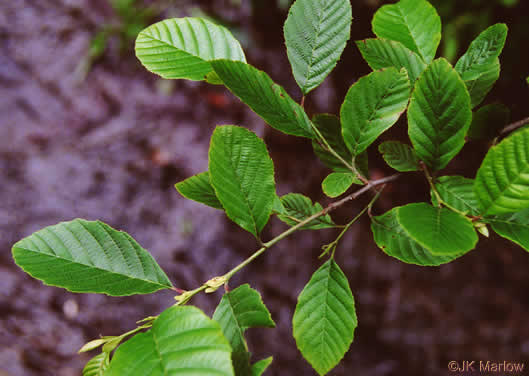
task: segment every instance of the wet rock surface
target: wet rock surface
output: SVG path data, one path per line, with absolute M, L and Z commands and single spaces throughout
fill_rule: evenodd
M 136 320 L 160 312 L 173 303 L 171 292 L 160 292 L 152 295 L 117 298 L 88 294 L 73 294 L 45 285 L 27 276 L 13 263 L 10 251 L 12 244 L 42 227 L 78 217 L 101 220 L 132 235 L 145 248 L 150 251 L 178 288 L 190 289 L 236 265 L 258 247 L 253 238 L 231 223 L 221 212 L 181 198 L 172 186 L 178 181 L 207 169 L 207 152 L 210 136 L 216 124 L 243 124 L 265 138 L 275 163 L 279 194 L 298 191 L 326 204 L 319 185 L 327 171 L 317 162 L 307 141 L 278 134 L 222 88 L 181 81 L 163 83 L 143 70 L 130 51 L 121 55 L 111 51 L 80 81 L 78 68 L 97 25 L 108 21 L 113 16 L 103 0 L 22 0 L 0 3 L 0 375 L 78 375 L 89 356 L 75 354 L 84 342 L 102 335 L 116 335 L 134 328 Z M 527 252 L 494 236 L 462 259 L 438 268 L 423 268 L 403 264 L 383 254 L 373 243 L 367 218 L 362 220 L 345 236 L 336 257 L 348 277 L 355 297 L 359 323 L 354 342 L 342 363 L 331 373 L 335 375 L 446 375 L 449 360 L 523 361 L 529 359 L 529 325 L 525 324 L 529 313 L 529 256 Z M 235 276 L 231 287 L 248 282 L 260 291 L 277 324 L 277 329 L 253 329 L 248 332 L 255 360 L 271 355 L 275 358 L 268 375 L 314 375 L 297 351 L 291 333 L 291 319 L 298 295 L 318 265 L 320 246 L 335 239 L 333 229 L 299 233 L 287 239 Z M 176 14 L 188 14 L 194 4 L 236 26 L 248 42 L 248 60 L 267 71 L 299 100 L 282 45 L 281 26 L 285 15 L 273 6 L 243 5 L 239 8 L 228 1 L 183 2 Z M 367 72 L 354 48 L 349 47 L 335 74 L 311 95 L 307 103 L 309 112 L 337 112 L 340 98 L 357 77 Z M 427 189 L 421 176 L 413 176 L 393 184 L 374 210 L 380 214 L 393 206 L 427 198 Z M 485 149 L 478 145 L 455 162 L 448 173 L 473 174 Z M 366 204 L 367 197 L 342 208 L 334 218 L 342 224 Z M 353 26 L 353 39 L 364 38 L 373 9 L 361 4 L 366 19 Z M 192 302 L 211 314 L 220 298 L 220 293 L 198 297 Z M 274 218 L 263 234 L 266 240 L 286 228 Z M 372 173 L 390 173 L 373 153 Z M 403 137 L 402 129 L 383 137 Z

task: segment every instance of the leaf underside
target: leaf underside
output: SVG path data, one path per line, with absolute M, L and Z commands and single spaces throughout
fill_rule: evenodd
M 245 56 L 239 43 L 225 27 L 217 25 L 203 18 L 186 17 L 169 19 L 154 24 L 140 32 L 136 40 L 136 55 L 146 69 L 165 78 L 174 79 L 204 80 L 208 74 L 213 72 L 210 61 L 217 59 L 225 59 L 245 62 Z
M 293 318 L 293 333 L 297 346 L 304 357 L 320 375 L 324 375 L 338 364 L 352 343 L 357 322 L 353 296 L 347 279 L 335 261 L 331 259 L 321 266 L 312 276 L 310 280 L 298 297 L 298 301 Z
M 186 376 L 203 375 L 234 376 L 233 367 L 231 361 L 231 348 L 217 322 L 213 321 L 197 308 L 192 306 L 174 306 L 164 311 L 155 321 L 151 329 L 146 332 L 138 334 L 120 346 L 116 351 L 106 376 L 140 375 L 147 376 L 184 375 Z
M 109 354 L 104 352 L 97 355 L 88 361 L 84 368 L 83 367 L 82 376 L 103 376 L 105 375 L 110 363 Z
M 445 59 L 438 59 L 429 65 L 416 83 L 410 102 L 408 110 L 408 132 L 415 150 L 420 159 L 435 171 L 444 168 L 461 149 L 464 145 L 466 133 L 470 125 L 472 114 L 470 106 L 470 97 L 464 84 L 457 73 Z
M 171 282 L 150 254 L 125 232 L 115 230 L 102 222 L 74 219 L 74 220 L 47 227 L 21 240 L 14 245 L 12 250 L 15 261 L 25 272 L 51 286 L 62 287 L 72 292 L 85 293 L 99 293 L 116 296 L 151 293 L 161 289 L 171 288 Z
M 482 212 L 488 215 L 501 214 L 519 211 L 529 207 L 529 129 L 523 129 L 518 131 L 490 149 L 484 159 L 476 175 L 474 190 L 482 208 Z
M 350 29 L 352 18 L 351 4 L 349 0 L 297 0 L 290 9 L 289 14 L 284 26 L 284 33 L 288 56 L 295 79 L 304 95 L 319 86 L 336 65 L 350 36 Z
M 442 256 L 434 255 L 414 240 L 403 228 L 399 223 L 397 219 L 397 214 L 400 207 L 396 207 L 382 215 L 378 216 L 372 218 L 371 227 L 376 244 L 388 255 L 406 263 L 424 266 L 436 266 L 448 263 L 461 256 L 461 254 Z
M 252 132 L 239 126 L 218 126 L 212 134 L 209 153 L 209 167 L 211 183 L 219 200 L 222 204 L 228 217 L 244 229 L 257 237 L 268 221 L 276 195 L 274 177 L 274 167 L 264 142 Z

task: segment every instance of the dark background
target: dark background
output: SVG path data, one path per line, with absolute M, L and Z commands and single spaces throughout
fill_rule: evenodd
M 260 0 L 162 1 L 136 2 L 137 6 L 114 10 L 107 0 L 0 0 L 0 375 L 78 375 L 91 354 L 76 355 L 82 344 L 101 335 L 116 335 L 134 328 L 136 320 L 162 311 L 173 303 L 171 292 L 123 298 L 72 294 L 27 277 L 13 262 L 10 251 L 12 244 L 42 227 L 78 217 L 101 220 L 126 231 L 151 252 L 178 288 L 190 289 L 232 268 L 258 248 L 255 240 L 218 211 L 181 198 L 172 185 L 207 168 L 207 150 L 212 129 L 219 124 L 245 125 L 264 138 L 274 161 L 279 194 L 301 192 L 327 205 L 319 184 L 328 172 L 316 159 L 307 140 L 281 134 L 270 128 L 223 88 L 185 81 L 163 81 L 143 69 L 133 55 L 133 38 L 139 29 L 159 19 L 175 16 L 206 14 L 229 26 L 243 43 L 249 62 L 266 71 L 299 101 L 300 93 L 292 77 L 283 42 L 282 29 L 288 1 Z M 529 368 L 529 255 L 524 250 L 493 234 L 473 251 L 453 263 L 435 269 L 408 265 L 385 255 L 374 244 L 366 217 L 351 229 L 337 250 L 337 260 L 347 275 L 356 301 L 359 323 L 351 349 L 331 375 L 447 375 L 449 360 L 524 361 Z M 274 361 L 267 375 L 315 375 L 297 351 L 291 333 L 291 320 L 297 296 L 316 268 L 321 245 L 334 240 L 336 229 L 295 233 L 234 277 L 232 287 L 248 282 L 260 291 L 278 328 L 248 330 L 255 361 L 273 354 Z M 529 89 L 524 79 L 529 73 L 528 41 L 528 1 L 436 1 L 448 43 L 439 49 L 454 61 L 482 29 L 496 22 L 506 22 L 511 30 L 502 58 L 502 76 L 484 103 L 499 101 L 511 108 L 513 121 L 529 115 Z M 308 113 L 337 112 L 348 87 L 370 70 L 351 42 L 333 74 L 307 98 Z M 389 187 L 374 209 L 379 214 L 397 205 L 427 199 L 428 189 L 423 176 L 411 173 Z M 469 143 L 445 172 L 473 177 L 487 149 L 487 143 Z M 352 41 L 372 36 L 370 25 L 373 12 L 383 3 L 375 0 L 353 0 Z M 341 208 L 333 217 L 341 224 L 361 210 L 368 197 Z M 371 175 L 380 177 L 391 173 L 372 147 L 370 154 Z M 197 296 L 193 302 L 210 315 L 221 296 L 217 294 Z M 381 139 L 404 139 L 407 130 L 402 120 Z M 286 228 L 273 218 L 263 234 L 268 240 Z M 156 7 L 147 16 L 137 16 L 146 6 Z M 104 44 L 101 35 L 110 36 Z

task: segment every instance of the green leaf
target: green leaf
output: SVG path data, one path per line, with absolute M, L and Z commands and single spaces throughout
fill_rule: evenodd
M 398 71 L 394 68 L 389 68 L 373 72 L 359 79 L 349 90 L 340 111 L 343 137 L 346 144 L 353 155 L 357 155 L 361 153 L 385 131 L 395 124 L 407 107 L 410 93 L 410 83 L 405 69 Z
M 517 213 L 501 215 L 489 221 L 494 231 L 501 236 L 519 245 L 527 251 L 529 251 L 529 208 Z
M 347 191 L 352 184 L 363 184 L 360 180 L 351 173 L 331 173 L 326 177 L 322 183 L 322 189 L 324 193 L 328 196 L 333 198 L 341 195 Z
M 471 95 L 473 107 L 477 106 L 484 98 L 499 77 L 500 67 L 498 58 L 503 49 L 507 35 L 508 29 L 505 24 L 495 24 L 484 31 L 472 42 L 467 51 L 458 61 L 455 68 L 465 82 Z
M 89 360 L 85 366 L 82 371 L 82 376 L 105 376 L 110 363 L 109 353 L 102 352 Z
M 304 357 L 320 375 L 326 374 L 339 363 L 352 343 L 357 322 L 353 296 L 349 286 L 348 280 L 334 260 L 330 259 L 315 272 L 299 296 L 293 319 L 293 333 L 297 346 Z
M 283 214 L 278 215 L 279 219 L 288 225 L 293 226 L 299 223 L 313 215 L 323 210 L 322 206 L 318 203 L 313 204 L 311 199 L 301 194 L 294 193 L 290 193 L 281 197 L 281 201 L 285 209 Z M 329 215 L 327 214 L 312 221 L 301 228 L 305 230 L 312 229 L 312 230 L 337 227 Z
M 529 207 L 529 129 L 522 129 L 505 139 L 497 145 L 491 148 L 485 157 L 475 179 L 474 190 L 482 209 L 482 213 L 489 215 L 515 212 Z
M 255 290 L 251 288 L 248 284 L 244 284 L 223 296 L 213 315 L 213 320 L 218 322 L 225 336 L 229 342 L 232 348 L 232 359 L 236 375 L 245 376 L 251 374 L 250 355 L 244 336 L 246 329 L 254 327 L 265 327 L 272 328 L 276 326 L 268 310 L 262 301 L 260 294 Z
M 506 40 L 508 29 L 505 24 L 495 24 L 484 31 L 472 42 L 464 55 L 460 58 L 456 64 L 455 69 L 461 76 L 463 80 L 467 80 L 475 78 L 480 72 L 482 67 L 492 63 L 498 58 L 502 51 Z
M 426 63 L 430 63 L 435 56 L 437 48 L 441 39 L 441 20 L 434 7 L 427 0 L 402 0 L 397 3 L 381 6 L 375 14 L 372 23 L 373 31 L 379 38 L 383 38 L 400 42 L 409 49 L 420 54 Z
M 467 218 L 446 208 L 436 208 L 426 203 L 414 203 L 399 208 L 397 212 L 397 220 L 402 227 L 411 238 L 434 255 L 443 256 L 457 255 L 472 250 L 476 245 L 478 238 L 471 221 Z
M 302 107 L 294 101 L 282 87 L 278 85 L 264 72 L 250 65 L 244 63 L 226 60 L 219 60 L 212 62 L 213 68 L 228 89 L 262 118 L 272 127 L 284 133 L 302 137 L 313 138 L 313 133 L 310 121 Z
M 272 362 L 273 361 L 273 357 L 269 357 L 259 361 L 252 365 L 251 372 L 251 376 L 261 376 L 266 370 Z
M 340 120 L 337 116 L 329 114 L 318 114 L 313 117 L 312 121 L 321 134 L 326 140 L 330 147 L 344 160 L 352 165 L 353 157 L 343 139 Z M 327 150 L 314 139 L 312 142 L 314 152 L 322 162 L 325 165 L 336 172 L 351 172 L 340 160 Z M 357 169 L 364 177 L 368 177 L 368 157 L 366 152 L 356 156 L 355 160 Z
M 452 207 L 460 211 L 475 216 L 480 216 L 479 204 L 473 189 L 474 184 L 474 180 L 465 178 L 461 176 L 441 176 L 435 183 L 436 189 L 443 201 Z M 438 203 L 434 194 L 431 190 L 432 205 L 438 206 Z
M 400 207 L 396 207 L 380 216 L 372 217 L 371 227 L 376 244 L 388 255 L 406 263 L 424 266 L 436 266 L 448 263 L 461 256 L 463 254 L 440 256 L 434 255 L 414 240 L 404 229 L 399 223 L 397 219 L 397 214 Z
M 501 129 L 507 125 L 510 117 L 510 110 L 503 104 L 496 103 L 488 105 L 482 107 L 473 114 L 472 122 L 469 129 L 467 136 L 470 139 L 478 140 L 479 139 L 491 139 L 499 135 Z
M 383 68 L 393 67 L 399 70 L 405 68 L 412 83 L 416 81 L 422 72 L 426 69 L 426 65 L 420 56 L 406 47 L 400 42 L 385 39 L 373 38 L 357 41 L 355 42 L 362 55 L 368 64 L 373 70 L 377 70 Z
M 221 126 L 216 128 L 212 135 L 209 152 L 209 167 L 211 183 L 215 190 L 218 198 L 225 210 L 228 217 L 244 229 L 257 237 L 268 221 L 276 195 L 274 177 L 274 166 L 263 141 L 253 133 L 247 129 L 235 126 Z
M 215 191 L 210 182 L 209 172 L 206 171 L 188 178 L 180 182 L 175 184 L 175 187 L 181 195 L 191 200 L 196 201 L 211 207 L 218 209 L 223 209 L 222 205 L 218 199 Z
M 495 61 L 482 67 L 479 74 L 472 79 L 464 81 L 470 95 L 471 99 L 472 108 L 473 108 L 479 105 L 490 91 L 498 79 L 500 75 L 500 63 L 498 58 Z
M 155 321 L 151 329 L 144 333 L 138 334 L 120 346 L 116 351 L 106 376 L 140 375 L 145 376 L 190 375 L 208 375 L 231 376 L 235 375 L 231 361 L 231 350 L 230 346 L 217 322 L 213 321 L 197 308 L 192 306 L 174 306 L 164 311 Z
M 239 43 L 225 27 L 217 25 L 203 18 L 192 18 L 188 17 L 168 19 L 152 25 L 141 32 L 136 39 L 136 55 L 141 62 L 148 70 L 165 78 L 174 79 L 204 80 L 212 72 L 211 61 L 217 59 L 225 59 L 245 62 L 245 56 Z
M 415 171 L 419 170 L 419 160 L 414 150 L 409 146 L 397 141 L 386 141 L 379 145 L 379 150 L 387 164 L 391 167 L 400 172 Z
M 42 281 L 47 285 L 61 287 L 73 292 L 86 293 L 99 293 L 115 296 L 152 293 L 158 290 L 171 288 L 171 282 L 150 254 L 125 232 L 118 231 L 99 221 L 87 221 L 80 218 L 44 228 L 21 240 L 13 246 L 12 251 L 15 262 L 27 273 L 33 277 Z
M 470 98 L 466 88 L 458 74 L 445 59 L 437 59 L 425 70 L 415 85 L 408 110 L 409 135 L 415 150 L 420 159 L 435 171 L 444 168 L 449 162 L 463 148 L 466 133 L 470 125 L 472 114 L 470 106 Z
M 352 18 L 351 4 L 349 0 L 297 0 L 292 6 L 284 26 L 284 34 L 288 57 L 292 68 L 295 79 L 303 94 L 305 95 L 321 84 L 327 75 L 332 71 L 340 57 L 350 36 L 350 30 Z

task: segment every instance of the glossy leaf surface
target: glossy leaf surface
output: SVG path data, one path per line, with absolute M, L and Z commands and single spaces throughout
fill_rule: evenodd
M 472 250 L 476 245 L 478 238 L 471 221 L 467 218 L 446 208 L 436 208 L 426 203 L 415 203 L 400 207 L 397 213 L 397 220 L 402 227 L 411 238 L 434 255 L 444 256 L 457 255 Z
M 414 83 L 427 66 L 419 55 L 406 47 L 402 43 L 392 40 L 376 38 L 370 38 L 364 40 L 356 41 L 356 44 L 362 55 L 368 64 L 374 71 L 383 68 L 393 67 L 398 70 L 405 68 L 408 74 L 410 81 Z
M 437 48 L 441 39 L 441 20 L 434 7 L 427 0 L 402 0 L 394 4 L 385 5 L 379 8 L 374 17 L 372 23 L 373 31 L 379 38 L 383 38 L 400 42 L 409 49 L 417 53 L 423 58 L 426 63 L 430 63 L 435 56 Z
M 206 19 L 200 18 L 187 17 L 168 19 L 154 24 L 142 31 L 136 39 L 136 55 L 141 62 L 148 70 L 165 78 L 176 79 L 205 80 L 207 75 L 213 72 L 210 61 L 217 59 L 225 59 L 245 62 L 245 56 L 239 43 L 225 27 L 217 25 Z
M 480 215 L 479 203 L 473 189 L 474 184 L 474 180 L 465 178 L 461 176 L 441 176 L 435 183 L 436 189 L 443 201 L 452 207 L 467 214 L 476 216 Z M 435 206 L 439 205 L 433 191 L 431 192 L 432 204 Z
M 290 9 L 284 28 L 284 34 L 288 57 L 290 62 L 295 79 L 304 95 L 320 85 L 335 66 L 341 55 L 350 36 L 350 29 L 352 17 L 350 0 L 296 0 Z
M 465 142 L 465 136 L 470 125 L 472 114 L 470 106 L 470 99 L 467 89 L 458 74 L 445 59 L 438 59 L 429 65 L 416 83 L 408 110 L 408 132 L 414 148 L 419 158 L 435 171 L 444 168 L 454 156 L 458 154 Z
M 152 327 L 149 331 L 138 334 L 123 344 L 117 349 L 111 362 L 110 368 L 105 376 L 139 375 L 146 376 L 184 375 L 186 376 L 205 375 L 234 376 L 233 367 L 231 361 L 231 348 L 217 322 L 212 320 L 196 307 L 190 306 L 173 306 L 162 313 L 154 322 Z
M 211 183 L 219 200 L 222 204 L 228 217 L 244 229 L 257 237 L 268 221 L 276 197 L 274 177 L 274 166 L 263 141 L 250 131 L 244 128 L 229 125 L 217 127 L 212 135 L 209 152 L 209 167 Z
M 410 83 L 405 69 L 398 71 L 394 68 L 388 68 L 383 70 L 373 72 L 359 79 L 349 90 L 340 111 L 343 137 L 345 142 L 353 156 L 360 154 L 386 130 L 394 124 L 407 107 L 410 91 Z
M 297 136 L 312 138 L 313 134 L 311 123 L 302 107 L 294 101 L 282 87 L 278 85 L 264 72 L 250 65 L 239 62 L 224 60 L 219 60 L 212 62 L 213 68 L 226 87 L 243 102 L 246 104 L 268 124 L 272 127 L 284 133 Z
M 320 375 L 324 375 L 334 368 L 343 357 L 353 341 L 354 331 L 357 325 L 357 320 L 353 296 L 347 278 L 332 258 L 321 266 L 313 275 L 299 296 L 293 319 L 293 335 L 300 351 L 304 357 Z
M 522 129 L 513 134 L 489 150 L 478 171 L 475 181 L 474 190 L 481 206 L 482 212 L 489 215 L 496 214 L 501 214 L 519 211 L 529 207 L 529 129 Z
M 99 221 L 88 221 L 81 219 L 74 220 L 47 227 L 21 240 L 14 245 L 12 250 L 15 261 L 25 272 L 51 286 L 61 287 L 73 292 L 86 293 L 101 293 L 113 296 L 120 296 L 151 293 L 161 289 L 171 288 L 171 282 L 150 254 L 144 249 L 127 233 L 118 231 Z

